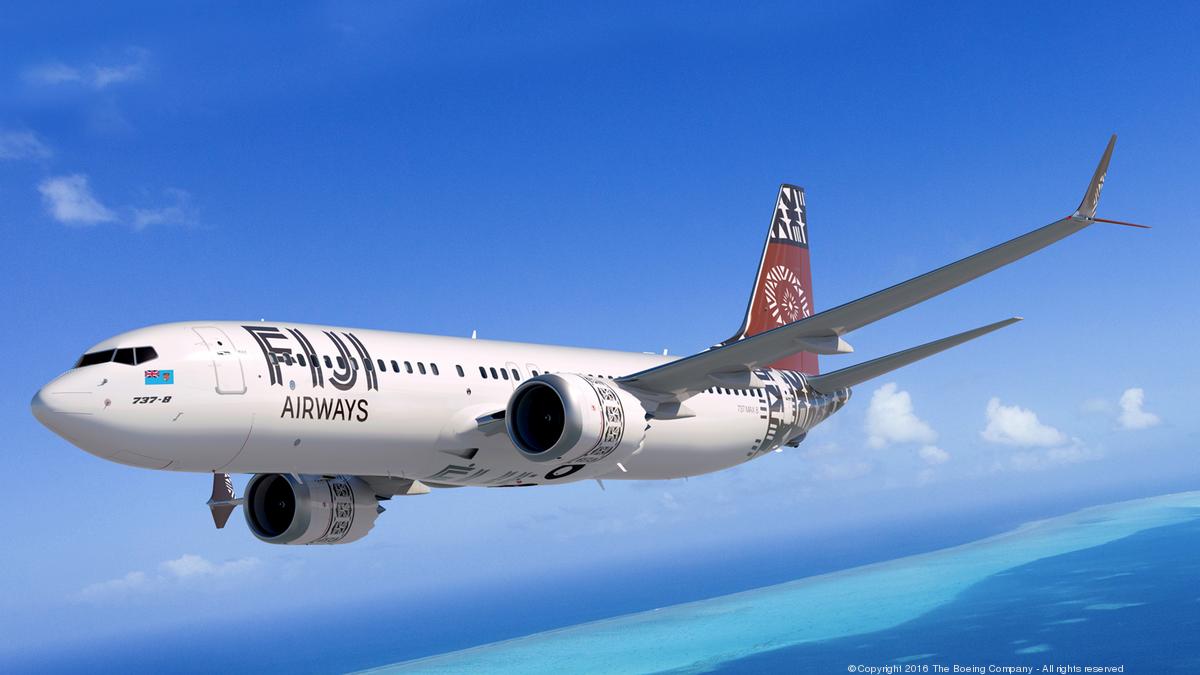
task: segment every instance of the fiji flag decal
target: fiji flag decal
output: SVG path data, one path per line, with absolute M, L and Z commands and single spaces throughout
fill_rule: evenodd
M 174 383 L 173 370 L 144 370 L 144 383 L 147 385 L 169 385 Z

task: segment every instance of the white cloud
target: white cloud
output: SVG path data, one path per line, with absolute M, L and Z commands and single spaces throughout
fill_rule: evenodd
M 915 416 L 909 392 L 898 390 L 896 383 L 886 383 L 873 393 L 867 412 L 866 427 L 868 435 L 868 445 L 874 448 L 881 448 L 893 443 L 909 442 L 930 444 L 937 440 L 937 433 L 926 423 Z
M 152 575 L 142 571 L 132 571 L 121 577 L 89 585 L 79 593 L 80 599 L 95 600 L 138 592 L 162 591 L 182 586 L 195 580 L 230 579 L 245 575 L 257 569 L 262 562 L 257 558 L 249 557 L 216 563 L 194 554 L 185 554 L 180 557 L 160 564 L 158 573 Z
M 1144 398 L 1144 390 L 1140 388 L 1129 388 L 1124 391 L 1119 400 L 1120 413 L 1118 417 L 1118 422 L 1123 429 L 1135 430 L 1142 429 L 1158 425 L 1161 421 L 1157 415 L 1143 410 Z
M 156 225 L 193 225 L 196 221 L 190 193 L 179 188 L 168 188 L 164 192 L 169 203 L 162 206 L 144 208 L 138 207 L 122 207 L 115 210 L 103 204 L 92 192 L 88 177 L 82 173 L 48 178 L 39 183 L 38 188 L 48 212 L 59 222 L 70 225 L 92 225 L 120 220 L 125 221 L 137 230 Z
M 116 220 L 116 215 L 93 196 L 90 189 L 87 176 L 80 174 L 47 178 L 38 185 L 38 189 L 49 212 L 57 221 L 71 225 L 89 225 Z
M 984 439 L 991 442 L 1024 447 L 1051 447 L 1065 445 L 1069 440 L 1063 433 L 1053 427 L 1041 423 L 1034 411 L 1014 405 L 1010 406 L 1002 405 L 998 398 L 992 397 L 986 407 L 987 427 L 980 433 Z
M 195 223 L 195 218 L 191 204 L 191 195 L 187 191 L 176 188 L 170 188 L 165 191 L 167 195 L 173 202 L 169 205 L 156 208 L 133 208 L 132 226 L 137 229 L 142 229 L 149 226 L 165 224 L 172 225 L 189 225 Z
M 932 445 L 926 445 L 919 449 L 918 454 L 925 462 L 931 465 L 941 464 L 947 462 L 950 458 L 950 454 L 939 447 Z
M 214 563 L 198 555 L 192 554 L 184 554 L 179 558 L 162 563 L 162 568 L 175 577 L 180 579 L 206 577 L 221 577 L 240 574 L 252 570 L 258 566 L 260 562 L 257 558 L 250 557 L 219 563 Z
M 49 147 L 45 145 L 34 132 L 26 130 L 20 131 L 0 130 L 0 160 L 35 159 L 43 159 L 48 157 L 52 154 Z
M 30 84 L 49 87 L 73 84 L 81 85 L 97 90 L 101 90 L 116 84 L 135 81 L 141 78 L 145 73 L 150 52 L 139 48 L 131 48 L 126 51 L 125 58 L 117 62 L 105 63 L 92 63 L 74 66 L 58 62 L 50 62 L 30 67 L 23 72 L 23 79 Z

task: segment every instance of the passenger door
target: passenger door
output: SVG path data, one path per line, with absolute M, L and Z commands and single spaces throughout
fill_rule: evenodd
M 208 350 L 212 361 L 217 393 L 237 395 L 244 394 L 247 390 L 241 361 L 234 344 L 223 330 L 214 326 L 193 327 L 193 331 L 201 338 Z

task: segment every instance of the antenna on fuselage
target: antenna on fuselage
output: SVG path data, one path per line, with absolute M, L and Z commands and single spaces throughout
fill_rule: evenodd
M 473 340 L 477 339 L 477 332 L 474 328 L 471 333 L 471 339 Z

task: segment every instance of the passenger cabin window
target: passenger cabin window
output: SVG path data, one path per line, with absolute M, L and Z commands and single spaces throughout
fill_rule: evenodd
M 391 360 L 391 365 L 394 373 L 399 373 L 400 371 L 399 365 L 396 360 Z
M 296 355 L 296 359 L 301 367 L 308 366 L 304 355 L 299 353 Z
M 482 378 L 487 379 L 488 376 L 486 371 L 484 367 L 480 366 L 479 368 L 480 374 Z
M 502 368 L 500 371 L 501 375 L 504 380 L 508 380 L 509 379 L 509 375 L 507 371 L 507 370 Z
M 465 373 L 462 366 L 460 365 L 456 365 L 456 370 L 459 376 L 461 377 L 465 377 Z
M 489 368 L 491 376 L 494 379 L 499 379 L 498 373 L 494 367 Z
M 378 368 L 380 372 L 385 372 L 388 370 L 387 369 L 386 365 L 382 359 L 377 359 Z
M 422 362 L 418 362 L 417 365 L 420 374 L 424 375 L 426 374 L 426 370 L 425 366 Z
M 404 362 L 405 368 L 407 373 L 412 374 L 414 371 L 411 362 L 406 361 Z
M 327 354 L 323 357 L 324 363 L 326 368 L 331 369 L 333 368 L 333 366 L 330 358 Z
M 538 377 L 539 375 L 539 371 L 535 369 L 531 371 L 533 377 Z
M 520 379 L 518 372 L 515 368 L 511 369 L 512 379 L 515 381 L 519 381 Z
M 432 374 L 436 376 L 440 374 L 437 365 L 431 362 L 430 367 Z
M 346 370 L 347 366 L 345 359 L 341 356 L 336 357 L 337 365 L 339 370 Z

